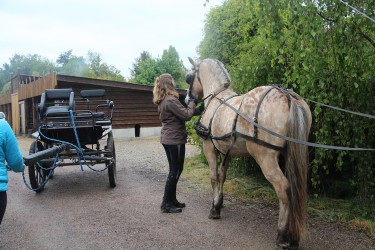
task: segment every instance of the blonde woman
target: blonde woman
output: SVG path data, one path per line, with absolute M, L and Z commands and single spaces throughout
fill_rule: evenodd
M 153 101 L 158 107 L 160 120 L 162 124 L 160 141 L 164 148 L 166 153 L 169 165 L 169 173 L 166 181 L 163 199 L 161 206 L 161 211 L 165 213 L 180 213 L 185 206 L 185 203 L 180 203 L 176 197 L 176 190 L 178 181 L 183 169 L 185 154 L 185 145 L 187 141 L 187 133 L 185 125 L 185 122 L 191 119 L 194 114 L 195 108 L 197 101 L 191 98 L 185 108 L 179 101 L 179 95 L 176 90 L 173 77 L 169 74 L 163 74 L 156 78 L 153 93 Z

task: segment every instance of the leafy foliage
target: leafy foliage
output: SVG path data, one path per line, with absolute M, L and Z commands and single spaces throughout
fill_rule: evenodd
M 163 73 L 168 73 L 172 75 L 175 81 L 177 87 L 181 88 L 185 86 L 184 80 L 186 70 L 182 62 L 179 57 L 178 53 L 174 47 L 170 46 L 169 48 L 164 50 L 162 56 L 159 58 L 152 58 L 149 52 L 145 51 L 142 52 L 139 58 L 137 58 L 133 64 L 133 68 L 131 71 L 132 82 L 134 82 L 149 85 L 153 85 L 156 77 Z
M 174 47 L 170 46 L 169 48 L 164 50 L 162 55 L 161 57 L 157 62 L 162 73 L 168 73 L 172 75 L 176 83 L 177 87 L 181 87 L 184 84 L 185 80 L 185 74 L 186 70 L 181 59 L 179 57 L 178 53 Z
M 40 56 L 41 55 L 33 54 L 24 55 L 16 54 L 10 59 L 9 63 L 4 63 L 0 71 L 0 89 L 2 89 L 6 83 L 10 82 L 11 75 L 15 75 L 18 73 L 28 75 L 45 75 L 57 68 L 55 64 L 49 60 Z
M 72 53 L 73 50 L 71 49 L 67 51 L 60 54 L 57 59 L 56 62 L 59 64 L 64 65 L 71 59 Z
M 141 51 L 140 57 L 136 58 L 135 61 L 132 66 L 133 66 L 133 69 L 130 70 L 131 72 L 132 77 L 134 77 L 141 74 L 141 72 L 140 65 L 147 60 L 153 57 L 151 55 L 148 51 L 143 51 L 142 53 Z
M 121 81 L 125 80 L 118 69 L 103 62 L 101 56 L 97 53 L 89 51 L 86 58 L 79 56 L 79 57 L 72 54 L 72 50 L 68 50 L 68 51 L 61 53 L 58 57 L 55 63 L 39 55 L 35 54 L 22 55 L 16 54 L 11 58 L 9 63 L 4 63 L 2 68 L 0 68 L 0 89 L 3 89 L 6 83 L 10 81 L 10 76 L 18 73 L 26 75 L 30 75 L 43 76 L 48 74 L 52 71 L 55 71 L 61 74 L 110 80 Z
M 122 72 L 113 66 L 110 66 L 102 60 L 100 54 L 90 51 L 88 53 L 88 64 L 89 70 L 86 74 L 85 76 L 88 77 L 92 78 L 108 80 L 123 81 L 125 80 L 123 76 L 120 73 Z
M 65 61 L 62 67 L 59 68 L 58 72 L 59 74 L 77 76 L 85 76 L 89 75 L 89 71 L 90 71 L 89 65 L 86 64 L 86 61 L 84 57 L 80 56 L 76 56 L 72 55 L 74 56 L 70 56 L 69 60 Z
M 259 85 L 278 84 L 291 88 L 302 96 L 316 101 L 354 111 L 372 114 L 375 109 L 374 95 L 375 61 L 375 36 L 374 23 L 355 12 L 340 2 L 331 0 L 298 1 L 226 0 L 223 5 L 215 8 L 208 15 L 205 23 L 204 38 L 200 44 L 198 50 L 202 58 L 211 57 L 223 61 L 231 74 L 234 89 L 242 94 Z M 375 183 L 374 154 L 370 152 L 359 152 L 328 150 L 311 148 L 311 167 L 310 176 L 312 192 L 316 194 L 323 194 L 337 196 L 355 196 L 365 199 L 375 199 Z M 323 144 L 370 148 L 375 148 L 375 123 L 370 119 L 350 115 L 311 104 L 310 107 L 313 113 L 313 124 L 310 141 Z M 375 7 L 370 0 L 356 1 L 351 4 L 370 14 L 375 12 Z
M 132 72 L 138 72 L 131 76 L 132 77 L 130 81 L 133 82 L 141 84 L 149 85 L 153 85 L 154 82 L 156 77 L 161 74 L 161 70 L 159 68 L 156 60 L 151 57 L 148 57 L 138 61 L 140 62 L 134 66 L 136 66 Z

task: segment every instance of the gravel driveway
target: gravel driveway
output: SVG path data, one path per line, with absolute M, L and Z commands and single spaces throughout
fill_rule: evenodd
M 78 166 L 68 166 L 56 169 L 54 177 L 47 184 L 44 191 L 38 194 L 27 189 L 20 174 L 10 173 L 7 210 L 0 229 L 0 249 L 255 249 L 274 249 L 278 211 L 274 208 L 236 200 L 226 195 L 221 220 L 209 220 L 208 215 L 211 204 L 211 190 L 199 189 L 183 176 L 178 187 L 179 199 L 188 205 L 180 214 L 164 214 L 160 212 L 160 207 L 167 170 L 167 161 L 164 151 L 157 138 L 132 140 L 115 140 L 117 163 L 117 186 L 113 189 L 109 187 L 107 172 L 98 173 L 85 169 L 84 175 Z M 375 249 L 374 238 L 360 231 L 348 229 L 340 225 L 325 223 L 316 219 L 309 219 L 310 237 L 301 242 L 301 249 Z M 25 156 L 33 139 L 20 137 L 19 142 Z M 187 156 L 197 153 L 197 149 L 188 144 Z

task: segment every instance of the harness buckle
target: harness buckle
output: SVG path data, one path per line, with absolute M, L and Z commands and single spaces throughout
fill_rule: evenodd
M 210 129 L 206 127 L 200 122 L 196 122 L 194 125 L 194 130 L 195 128 L 196 132 L 202 139 L 206 140 L 210 135 Z

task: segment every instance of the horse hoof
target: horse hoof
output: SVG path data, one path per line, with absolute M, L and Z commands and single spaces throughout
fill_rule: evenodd
M 287 249 L 293 250 L 297 250 L 299 247 L 299 241 L 291 240 L 290 239 L 289 248 Z
M 275 249 L 280 250 L 284 250 L 289 249 L 289 244 L 276 244 Z
M 281 241 L 283 240 L 278 239 L 278 241 L 276 243 L 276 248 L 274 249 L 281 250 L 285 250 L 290 249 L 289 246 L 290 248 L 289 242 Z
M 278 244 L 275 246 L 275 250 L 298 250 L 298 244 L 296 247 L 294 244 L 294 246 L 287 244 Z
M 210 219 L 220 219 L 221 215 L 220 217 L 220 209 L 216 209 L 214 206 L 212 209 L 211 207 L 210 213 L 208 217 Z
M 211 219 L 219 219 L 222 217 L 220 215 L 216 214 L 209 214 L 208 218 Z
M 278 233 L 276 241 L 276 247 L 279 247 L 279 249 L 289 249 L 290 244 L 289 243 L 289 237 L 287 231 L 288 230 L 278 230 Z

